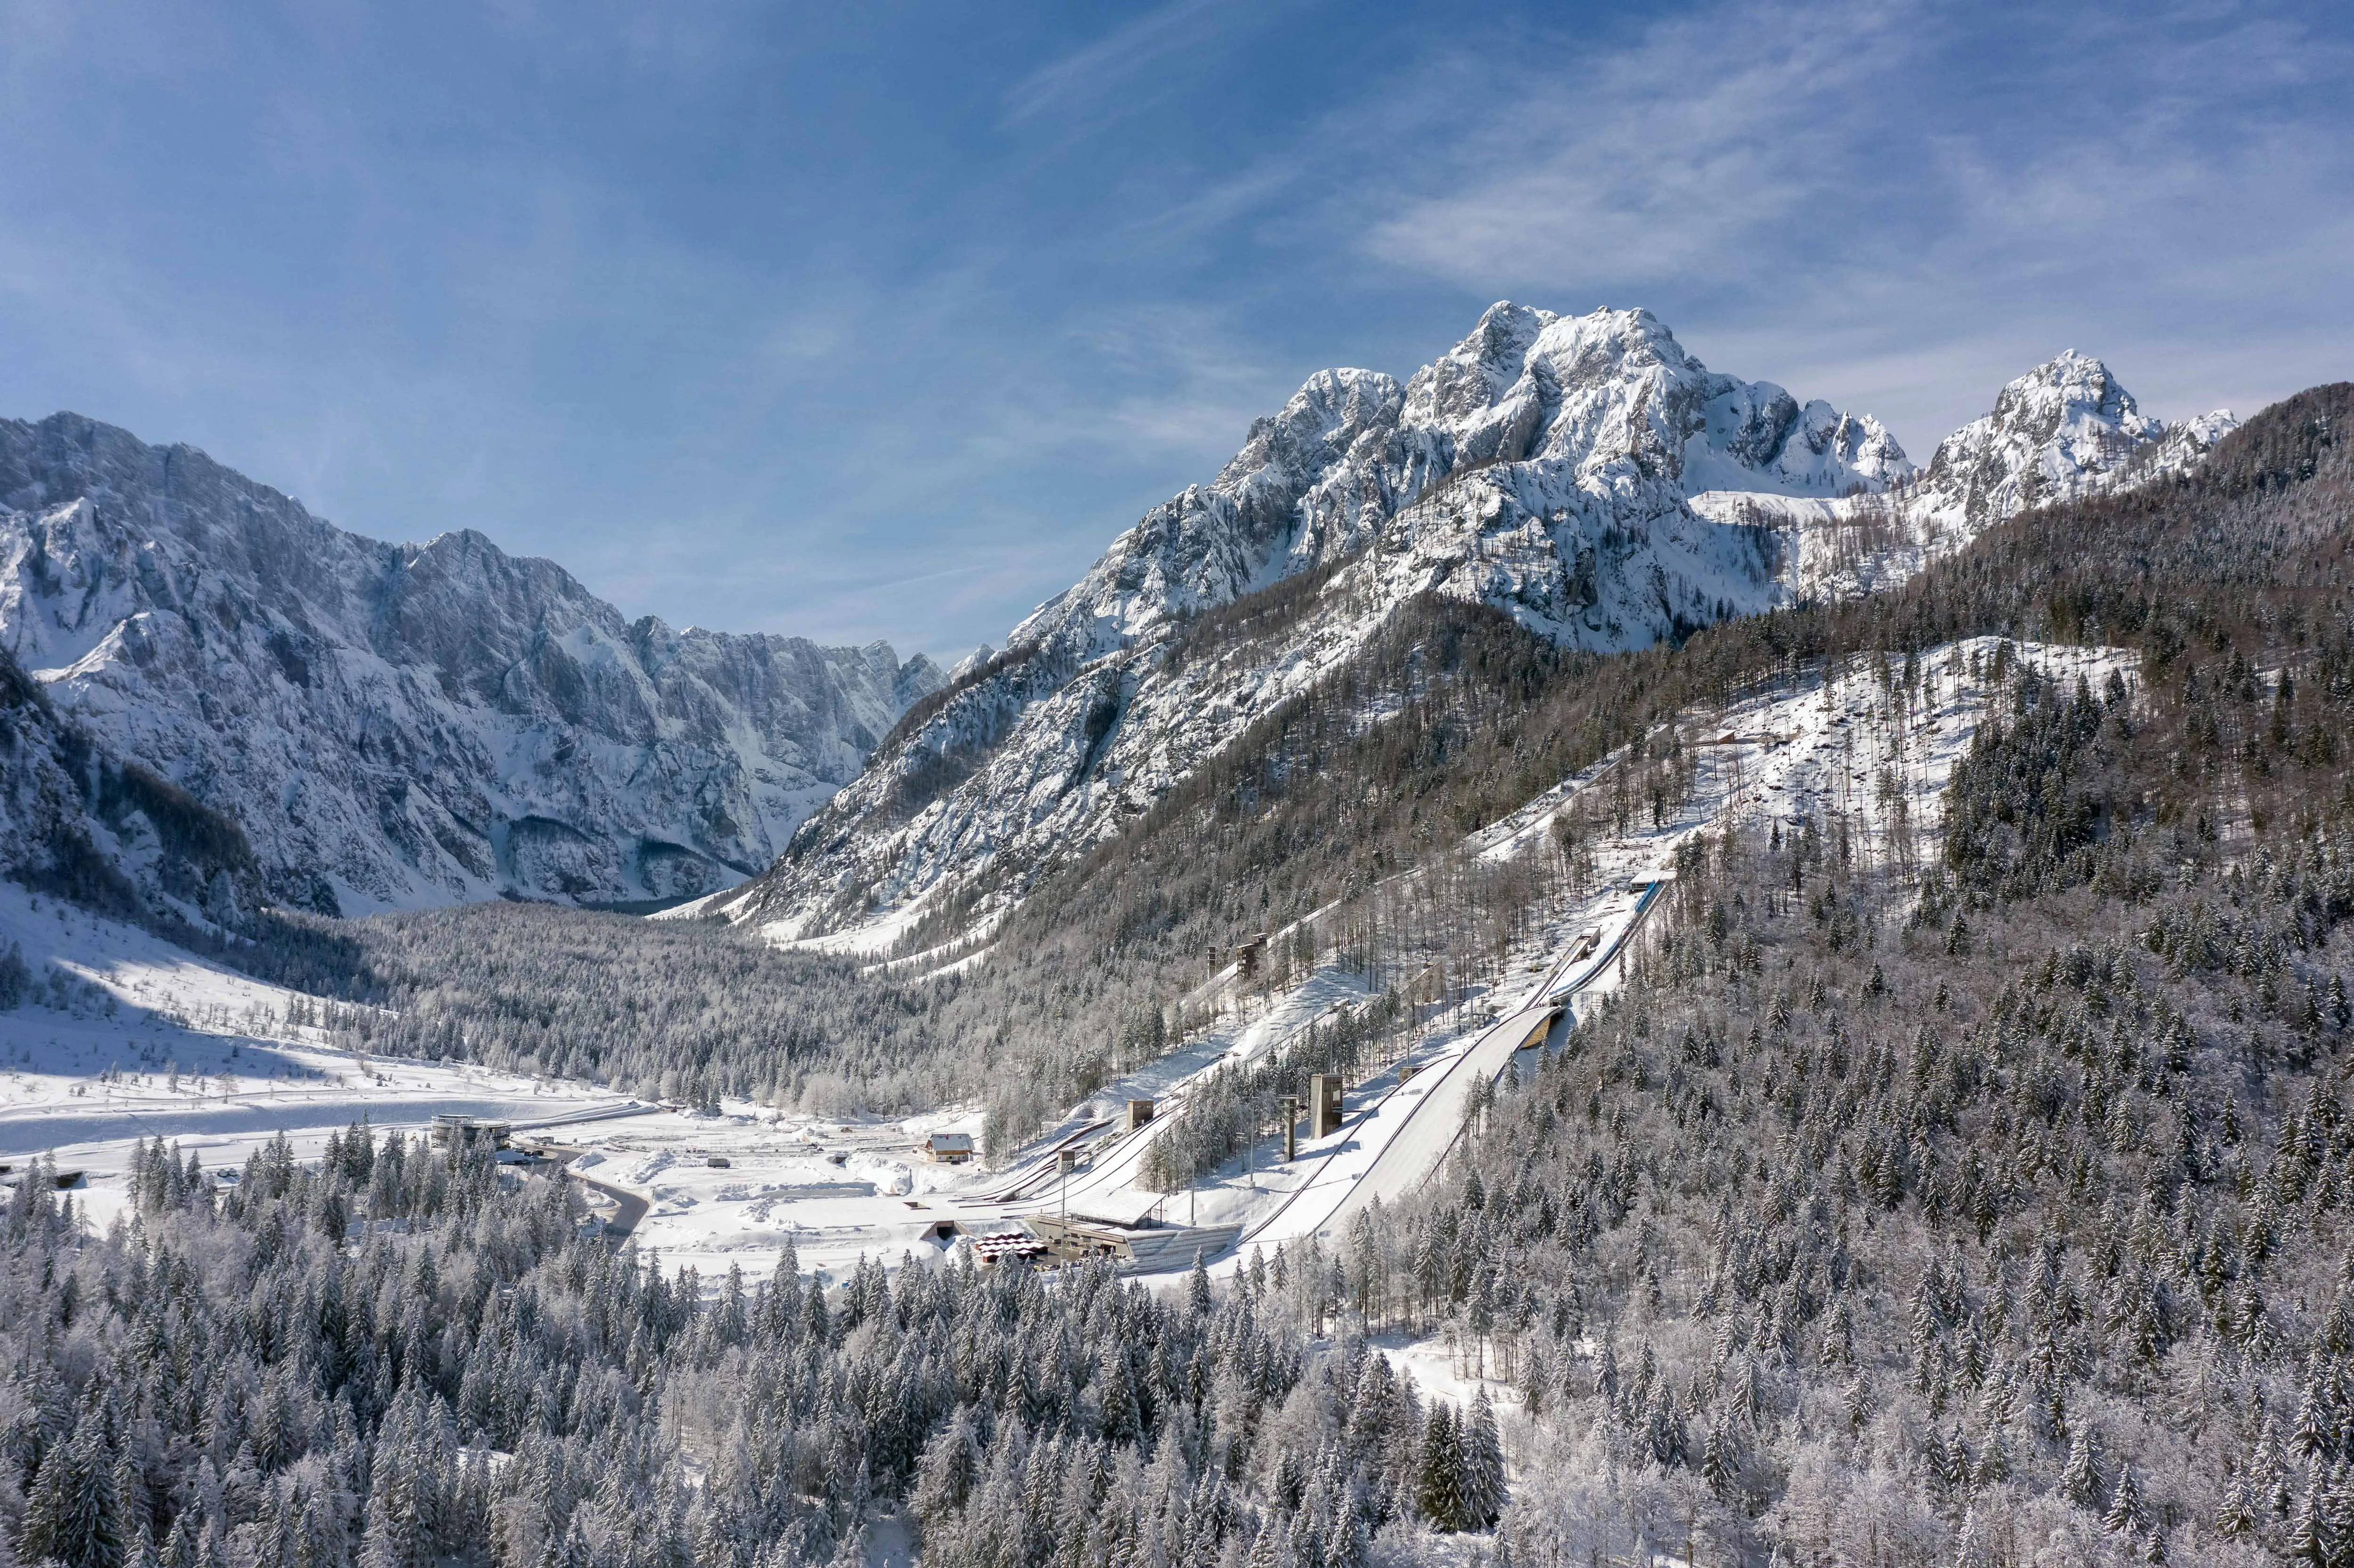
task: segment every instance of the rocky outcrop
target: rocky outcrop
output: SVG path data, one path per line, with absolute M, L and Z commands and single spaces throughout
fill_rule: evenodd
M 1985 530 L 2031 507 L 2126 489 L 2188 470 L 2237 423 L 2227 409 L 2173 424 L 2147 414 L 2102 362 L 2071 350 L 2005 385 L 1990 411 L 1940 441 L 1926 470 L 1856 495 L 1822 500 L 1725 487 L 1692 496 L 1693 508 L 1719 521 L 1750 523 L 1779 533 L 1780 576 L 1792 599 L 1835 598 L 1878 590 L 1908 577 L 1930 562 L 1962 547 Z
M 2112 490 L 2184 469 L 2237 424 L 2227 409 L 2174 426 L 2145 413 L 2102 361 L 2070 351 L 2005 385 L 1988 414 L 1962 427 L 1940 443 L 1930 463 L 1905 498 L 1913 509 L 1949 519 L 1967 537 L 2026 508 Z

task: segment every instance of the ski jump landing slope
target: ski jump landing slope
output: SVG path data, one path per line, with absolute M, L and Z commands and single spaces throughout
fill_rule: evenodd
M 1317 1236 L 1331 1240 L 1375 1200 L 1393 1204 L 1419 1187 L 1438 1169 L 1461 1136 L 1466 1110 L 1480 1085 L 1495 1083 L 1519 1052 L 1540 1044 L 1574 998 L 1603 982 L 1652 909 L 1665 883 L 1649 883 L 1608 944 L 1574 973 L 1571 959 L 1557 963 L 1513 1011 L 1474 1038 L 1467 1048 L 1394 1088 L 1353 1118 L 1317 1168 L 1272 1213 L 1245 1234 L 1239 1245 L 1271 1245 Z

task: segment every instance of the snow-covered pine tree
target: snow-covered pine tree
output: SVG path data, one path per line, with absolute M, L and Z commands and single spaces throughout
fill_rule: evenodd
M 2306 1564 L 2311 1568 L 2328 1568 L 2331 1546 L 2324 1516 L 2324 1482 L 2317 1465 L 2308 1467 L 2287 1531 L 2282 1539 L 2283 1553 L 2293 1563 Z
M 1735 1478 L 1731 1442 L 1723 1423 L 1720 1420 L 1712 1422 L 1703 1446 L 1701 1473 L 1713 1493 L 1721 1499 L 1731 1496 Z
M 974 1481 L 976 1469 L 973 1430 L 970 1412 L 960 1405 L 949 1421 L 933 1435 L 917 1461 L 916 1488 L 909 1501 L 920 1531 L 941 1528 L 964 1508 Z
M 1462 1454 L 1463 1481 L 1461 1516 L 1467 1528 L 1480 1530 L 1490 1528 L 1500 1516 L 1508 1499 L 1500 1437 L 1493 1409 L 1484 1388 L 1476 1396 L 1469 1414 L 1458 1430 Z
M 2073 1437 L 2060 1482 L 2063 1495 L 2080 1507 L 2090 1509 L 2103 1506 L 2107 1499 L 2101 1469 L 2098 1437 L 2089 1428 L 2080 1427 Z
M 2103 1520 L 2105 1528 L 2113 1533 L 2138 1532 L 2146 1524 L 2146 1513 L 2139 1484 L 2131 1462 L 2120 1466 L 2118 1478 L 2112 1499 Z
M 1417 1471 L 1416 1507 L 1435 1530 L 1455 1531 L 1467 1528 L 1464 1504 L 1466 1489 L 1465 1460 L 1452 1406 L 1440 1400 L 1433 1404 L 1425 1427 Z
M 372 1461 L 360 1557 L 361 1568 L 430 1568 L 435 1555 L 426 1478 L 420 1474 L 420 1457 L 407 1439 L 407 1432 L 395 1431 L 377 1448 Z
M 103 1411 L 86 1406 L 71 1437 L 61 1446 L 52 1448 L 36 1479 L 19 1536 L 19 1552 L 30 1563 L 52 1559 L 65 1568 L 122 1568 L 124 1542 Z

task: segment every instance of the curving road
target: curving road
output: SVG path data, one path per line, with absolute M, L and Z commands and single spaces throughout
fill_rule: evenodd
M 628 1240 L 650 1209 L 650 1200 L 646 1197 L 567 1170 L 575 1180 L 611 1199 L 618 1205 L 614 1219 L 606 1222 L 600 1235 L 617 1243 Z

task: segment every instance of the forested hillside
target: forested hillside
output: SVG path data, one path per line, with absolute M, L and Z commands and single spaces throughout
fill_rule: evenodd
M 2354 402 L 2340 387 L 2264 426 L 2199 496 L 2040 516 L 2015 530 L 2031 550 L 2107 534 L 2109 557 L 2055 574 L 2048 610 L 2142 641 L 2148 679 L 2097 693 L 2014 678 L 2009 709 L 1952 781 L 1942 864 L 1872 864 L 1837 832 L 1735 831 L 1692 847 L 1681 868 L 1673 922 L 1622 993 L 1522 1086 L 1500 1095 L 1444 1194 L 1352 1238 L 1346 1293 L 1369 1322 L 1441 1323 L 1465 1356 L 1520 1385 L 1541 1436 L 1505 1529 L 1531 1551 L 1577 1559 L 1698 1541 L 1705 1561 L 2340 1563 L 2354 1547 L 2348 1357 L 2354 1352 L 2354 1127 L 2340 1086 L 2354 1054 L 2354 796 L 2349 796 L 2345 455 L 2325 448 Z M 2147 588 L 2204 566 L 2207 591 L 2159 597 Z
M 356 1128 L 313 1167 L 278 1146 L 227 1182 L 160 1145 L 143 1150 L 124 1224 L 92 1235 L 38 1168 L 18 1177 L 0 1236 L 0 1521 L 17 1561 L 74 1567 L 822 1563 L 914 1547 L 928 1563 L 1345 1568 L 1426 1558 L 1467 1531 L 1493 1561 L 1857 1563 L 2343 1563 L 2354 1547 L 2354 931 L 2353 385 L 2272 408 L 2164 486 L 2026 514 L 1891 596 L 1723 625 L 1674 648 L 1606 658 L 1552 651 L 1481 609 L 1433 603 L 1029 900 L 952 976 L 769 951 L 722 929 L 528 908 L 268 927 L 242 962 L 345 1001 L 325 1023 L 379 1052 L 464 1054 L 704 1098 L 723 1093 L 835 1105 L 988 1097 L 997 1147 L 1188 1033 L 1209 949 L 1299 920 L 1246 988 L 1274 992 L 1319 964 L 1360 976 L 1369 1003 L 1277 1063 L 1355 1062 L 1446 989 L 1498 970 L 1528 924 L 1590 874 L 1589 839 L 1678 800 L 1716 706 L 1860 671 L 1887 726 L 1943 698 L 1929 652 L 1989 636 L 1974 677 L 1999 694 L 1924 846 L 1836 809 L 1739 811 L 1687 842 L 1621 991 L 1473 1107 L 1469 1133 L 1436 1182 L 1337 1237 L 1151 1291 L 1092 1267 L 1042 1277 L 953 1262 L 822 1279 L 786 1260 L 773 1286 L 696 1278 L 583 1234 L 565 1187 Z M 1621 747 L 1628 761 L 1518 859 L 1466 856 L 1462 837 Z M 1448 1347 L 1458 1376 L 1504 1398 L 1437 1399 L 1370 1347 L 1405 1335 Z M 2053 683 L 2000 638 L 2121 648 L 2114 680 Z M 1206 1101 L 1157 1171 L 1172 1184 L 1231 1156 Z
M 1023 1271 L 866 1267 L 832 1290 L 785 1263 L 773 1283 L 696 1279 L 578 1234 L 578 1202 L 557 1180 L 503 1181 L 484 1154 L 433 1150 L 358 1128 L 307 1169 L 281 1144 L 254 1157 L 229 1184 L 158 1143 L 142 1154 L 133 1219 L 101 1240 L 82 1232 L 43 1164 L 18 1180 L 0 1231 L 0 1520 L 18 1562 L 80 1567 L 419 1568 L 435 1563 L 710 1567 L 863 1562 L 871 1528 L 914 1534 L 928 1562 L 986 1564 L 1363 1561 L 1372 1536 L 1447 1498 L 1468 1524 L 1491 1518 L 1502 1493 L 1496 1427 L 1485 1405 L 1467 1411 L 1424 1488 L 1426 1424 L 1419 1399 L 1362 1347 L 1311 1351 L 1301 1331 L 1331 1324 L 1321 1259 L 1254 1269 L 1235 1289 L 1154 1295 L 1100 1268 L 1047 1283 Z

